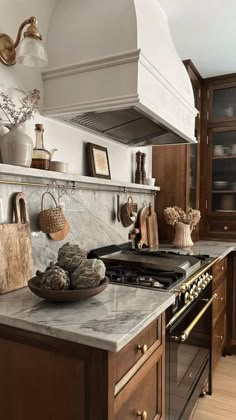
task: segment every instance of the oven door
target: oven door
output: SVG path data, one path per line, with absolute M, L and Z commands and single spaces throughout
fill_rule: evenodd
M 167 418 L 172 420 L 183 419 L 187 419 L 186 415 L 183 414 L 186 410 L 188 404 L 193 404 L 192 396 L 196 387 L 199 387 L 199 381 L 201 377 L 202 387 L 209 373 L 209 367 L 206 369 L 209 365 L 211 344 L 211 304 L 214 298 L 211 298 L 211 289 L 209 286 L 201 295 L 176 322 L 167 333 L 167 400 Z M 202 377 L 202 372 L 206 372 L 205 377 Z

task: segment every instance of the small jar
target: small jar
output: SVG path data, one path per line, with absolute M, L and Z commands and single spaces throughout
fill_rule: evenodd
M 36 124 L 35 127 L 36 139 L 36 143 L 35 147 L 33 151 L 32 163 L 31 166 L 32 168 L 43 169 L 48 170 L 49 168 L 51 155 L 49 151 L 44 148 L 43 132 L 44 132 L 43 124 Z

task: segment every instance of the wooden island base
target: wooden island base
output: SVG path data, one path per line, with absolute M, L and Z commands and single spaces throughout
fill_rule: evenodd
M 1 420 L 127 420 L 148 419 L 157 420 L 165 418 L 164 409 L 165 335 L 164 314 L 150 324 L 119 352 L 111 352 L 7 326 L 0 324 L 0 370 L 1 374 L 0 389 Z

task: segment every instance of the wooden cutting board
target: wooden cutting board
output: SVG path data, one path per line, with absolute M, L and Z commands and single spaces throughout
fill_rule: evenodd
M 147 219 L 149 212 L 149 207 L 144 207 L 140 212 L 140 213 L 138 221 L 138 227 L 139 229 L 140 237 L 137 244 L 138 246 L 138 248 L 142 248 L 144 244 L 145 245 L 148 246 L 148 242 L 147 223 Z
M 0 259 L 1 263 L 0 278 L 0 294 L 1 294 L 27 286 L 28 281 L 32 276 L 32 266 L 33 268 L 32 253 L 30 226 L 30 222 L 26 202 L 25 195 L 22 193 L 16 193 L 13 197 L 13 218 L 14 222 L 10 224 L 0 224 Z
M 157 217 L 156 213 L 151 204 L 150 202 L 149 206 L 149 210 L 148 215 L 146 220 L 147 226 L 147 231 L 148 247 L 151 248 L 155 248 L 159 246 L 158 234 L 158 230 Z

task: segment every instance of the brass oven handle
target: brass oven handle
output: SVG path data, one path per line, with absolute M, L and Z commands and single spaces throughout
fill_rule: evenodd
M 181 343 L 186 341 L 189 336 L 191 332 L 195 326 L 199 321 L 207 310 L 211 305 L 216 298 L 217 298 L 217 294 L 215 293 L 205 306 L 202 309 L 199 313 L 186 329 L 179 335 L 181 336 L 171 336 L 171 339 L 175 341 L 175 342 L 179 342 Z
M 138 411 L 137 413 L 137 417 L 141 418 L 141 420 L 147 420 L 147 412 L 145 411 L 142 412 Z

